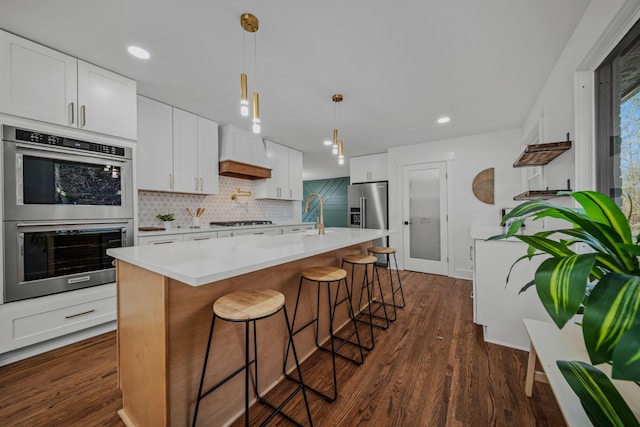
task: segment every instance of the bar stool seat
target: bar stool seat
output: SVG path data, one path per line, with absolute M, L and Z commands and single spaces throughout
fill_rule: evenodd
M 302 270 L 301 275 L 303 278 L 312 281 L 329 282 L 338 281 L 346 278 L 347 274 L 345 270 L 339 268 L 327 266 L 320 266 L 318 267 L 310 267 Z
M 397 316 L 396 308 L 404 308 L 406 304 L 397 262 L 396 253 L 396 249 L 392 247 L 370 247 L 366 250 L 371 254 L 381 254 L 385 256 L 386 260 L 386 267 L 389 272 L 389 278 L 391 290 L 392 302 L 394 317 L 394 321 Z M 394 285 L 390 259 L 390 255 L 393 255 L 398 285 L 394 290 Z M 401 302 L 396 303 L 396 293 L 400 292 Z
M 230 321 L 240 321 L 264 318 L 274 314 L 281 309 L 285 304 L 285 299 L 283 294 L 277 291 L 268 289 L 263 289 L 259 290 L 243 290 L 234 292 L 223 296 L 216 300 L 213 305 L 213 311 L 219 318 Z
M 313 425 L 305 388 L 293 339 L 292 331 L 285 309 L 285 298 L 283 294 L 277 291 L 269 289 L 238 290 L 217 299 L 213 304 L 212 310 L 213 312 L 209 336 L 197 398 L 192 426 L 196 425 L 198 412 L 201 400 L 217 390 L 234 377 L 244 371 L 245 375 L 245 425 L 249 427 L 249 390 L 250 366 L 254 365 L 254 389 L 258 402 L 267 406 L 273 410 L 266 420 L 262 422 L 261 426 L 266 425 L 278 414 L 286 418 L 294 424 L 300 426 L 301 424 L 281 410 L 298 392 L 302 391 L 307 414 L 309 425 Z M 288 342 L 292 349 L 296 367 L 300 380 L 294 391 L 277 407 L 266 401 L 259 393 L 258 380 L 258 357 L 256 321 L 273 316 L 281 311 L 283 311 L 288 333 Z M 243 322 L 245 326 L 245 361 L 244 365 L 203 393 L 203 388 L 213 336 L 216 318 L 231 322 Z M 254 358 L 250 361 L 249 326 L 253 322 L 253 336 Z
M 337 387 L 336 356 L 359 365 L 363 363 L 364 356 L 353 312 L 351 294 L 346 282 L 347 272 L 343 269 L 331 266 L 316 266 L 302 269 L 292 324 L 292 328 L 294 336 L 308 327 L 314 325 L 315 342 L 318 349 L 331 354 L 333 373 L 333 394 L 328 394 L 306 384 L 306 388 L 330 402 L 334 402 L 338 395 Z M 296 329 L 296 321 L 298 313 L 301 292 L 305 281 L 317 283 L 317 291 L 316 310 L 311 320 Z M 326 285 L 329 323 L 329 348 L 319 342 L 318 327 L 320 312 L 320 288 L 322 284 Z M 348 314 L 353 326 L 353 331 L 346 337 L 336 335 L 334 331 L 334 320 L 337 307 L 346 302 L 348 306 Z M 346 343 L 356 347 L 359 352 L 359 359 L 357 356 L 351 357 L 339 351 Z M 346 296 L 339 300 L 340 288 L 343 284 Z M 331 284 L 337 284 L 334 297 L 332 299 L 331 290 Z M 285 358 L 285 367 L 289 352 L 288 348 Z M 288 376 L 288 378 L 297 381 L 294 377 Z M 356 342 L 350 340 L 355 336 Z M 340 342 L 337 346 L 336 341 Z
M 356 316 L 356 320 L 369 325 L 371 340 L 371 346 L 362 346 L 367 350 L 372 350 L 375 345 L 373 327 L 381 329 L 387 329 L 390 321 L 387 312 L 379 276 L 374 266 L 378 259 L 371 255 L 354 254 L 343 256 L 342 265 L 347 264 L 352 264 L 351 275 L 351 289 L 353 294 L 355 266 L 364 266 L 362 289 L 358 304 L 358 312 Z M 381 301 L 378 301 L 373 298 L 376 276 L 378 280 L 378 288 Z M 364 306 L 368 307 L 366 311 L 363 311 L 363 305 L 362 298 L 365 294 L 366 289 L 367 301 Z M 384 317 L 376 314 L 381 307 L 384 312 Z M 375 303 L 380 304 L 375 310 L 370 306 Z M 371 279 L 369 276 L 369 266 L 372 266 L 372 274 Z M 384 321 L 384 323 L 374 322 L 374 318 L 379 319 Z M 363 321 L 362 316 L 369 319 Z

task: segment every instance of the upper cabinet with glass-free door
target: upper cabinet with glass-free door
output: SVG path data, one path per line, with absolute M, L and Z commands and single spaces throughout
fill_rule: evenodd
M 135 81 L 9 33 L 0 30 L 0 112 L 22 117 L 130 139 L 137 139 L 136 100 L 136 85 Z
M 380 153 L 378 154 L 354 157 L 350 157 L 350 177 L 351 183 L 373 182 L 378 181 L 388 181 L 387 153 Z
M 137 148 L 137 167 L 138 189 L 145 190 L 203 194 L 217 194 L 219 189 L 218 178 L 218 122 L 207 119 L 142 96 L 138 96 L 138 124 L 139 134 Z

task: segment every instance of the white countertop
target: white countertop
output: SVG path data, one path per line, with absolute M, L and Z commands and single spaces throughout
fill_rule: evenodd
M 108 249 L 106 254 L 121 260 L 193 286 L 198 286 L 300 259 L 380 238 L 390 235 L 390 230 L 357 229 L 351 228 L 327 228 L 324 236 L 297 233 L 281 235 L 248 235 L 225 239 L 214 239 L 198 241 L 181 242 L 165 245 L 135 246 L 131 247 Z
M 144 231 L 137 230 L 138 236 L 156 236 L 169 235 L 193 233 L 199 233 L 217 231 L 223 231 L 227 230 L 229 231 L 241 229 L 249 229 L 273 227 L 282 227 L 304 225 L 316 225 L 312 222 L 285 222 L 269 224 L 238 226 L 214 226 L 204 225 L 198 228 L 194 228 L 187 226 L 176 227 L 166 230 Z

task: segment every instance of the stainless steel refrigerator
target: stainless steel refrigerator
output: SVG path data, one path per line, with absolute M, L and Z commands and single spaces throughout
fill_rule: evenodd
M 363 183 L 350 185 L 348 188 L 348 226 L 354 228 L 383 229 L 388 229 L 388 182 L 376 182 L 374 183 Z M 387 241 L 387 237 L 378 239 L 374 242 L 375 246 L 388 246 Z M 378 259 L 378 263 L 386 264 L 386 260 L 384 255 L 377 255 Z

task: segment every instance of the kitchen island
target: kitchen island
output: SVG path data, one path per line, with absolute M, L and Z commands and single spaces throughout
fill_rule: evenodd
M 170 245 L 128 247 L 108 250 L 108 254 L 117 259 L 118 349 L 119 384 L 123 395 L 123 407 L 118 413 L 127 426 L 190 426 L 208 337 L 213 302 L 222 295 L 240 289 L 270 288 L 282 292 L 285 296 L 289 313 L 293 311 L 301 269 L 312 266 L 340 266 L 343 255 L 364 253 L 373 240 L 390 235 L 387 230 L 328 228 L 325 235 L 301 233 L 275 236 L 265 235 L 177 243 Z M 286 329 L 280 315 L 259 322 L 258 346 L 260 353 L 260 383 L 267 390 L 282 379 L 282 363 L 286 346 Z M 211 356 L 207 383 L 213 383 L 240 367 L 243 353 L 243 325 L 221 322 L 217 325 Z M 243 380 L 241 374 L 225 385 L 224 389 L 202 402 L 198 420 L 200 425 L 221 425 L 241 415 L 243 410 Z M 299 318 L 301 323 L 305 323 L 315 309 L 316 286 L 305 287 L 301 296 Z M 312 327 L 295 338 L 298 354 L 303 360 L 315 350 Z M 347 321 L 346 313 L 336 313 L 338 325 Z M 319 333 L 322 338 L 328 336 L 328 325 L 322 324 Z M 321 310 L 326 310 L 327 299 L 321 298 Z M 359 295 L 359 286 L 354 286 L 356 302 Z

